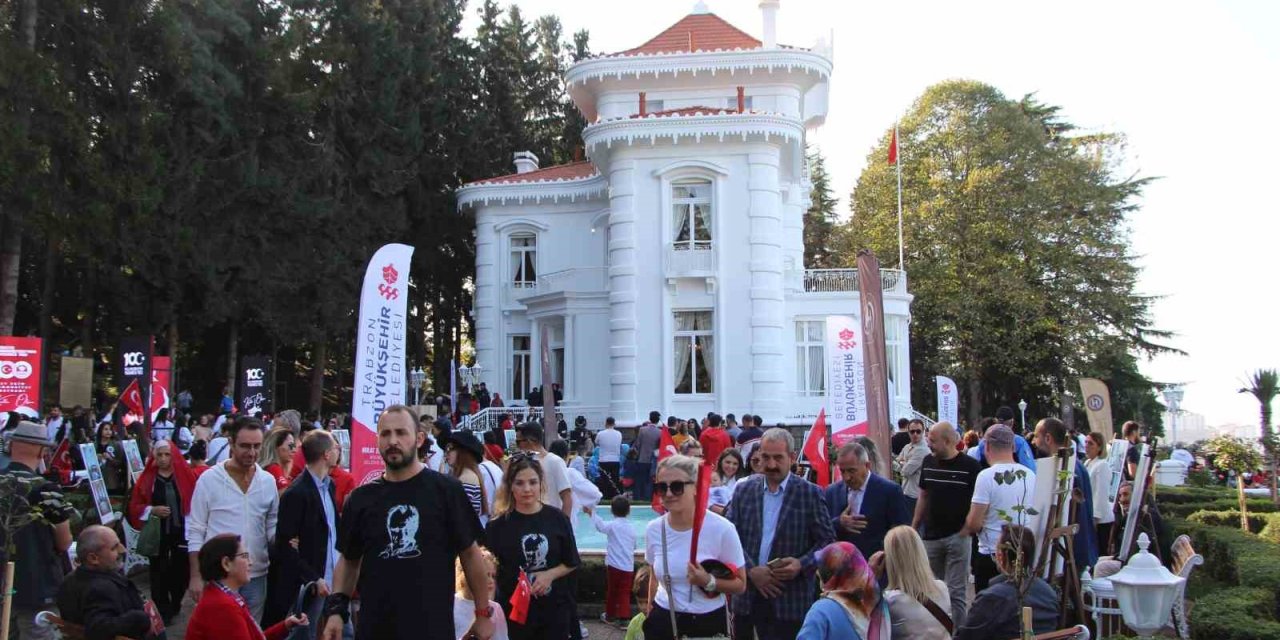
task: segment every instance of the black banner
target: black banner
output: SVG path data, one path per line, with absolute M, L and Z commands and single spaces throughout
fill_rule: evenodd
M 238 405 L 242 413 L 252 415 L 258 412 L 272 412 L 272 402 L 271 360 L 269 356 L 262 355 L 242 356 L 238 388 Z
M 149 431 L 150 421 L 149 401 L 154 351 L 154 337 L 149 336 L 132 336 L 121 339 L 118 355 L 118 382 L 120 390 L 120 401 L 143 420 Z

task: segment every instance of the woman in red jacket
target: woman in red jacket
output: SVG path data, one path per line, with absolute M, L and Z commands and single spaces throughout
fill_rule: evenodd
M 206 586 L 189 621 L 185 637 L 189 640 L 283 640 L 295 626 L 308 624 L 307 615 L 293 616 L 263 631 L 236 590 L 249 583 L 250 559 L 237 534 L 223 534 L 206 541 L 198 553 L 199 570 Z
M 185 540 L 185 518 L 188 514 L 197 476 L 169 440 L 158 441 L 152 448 L 149 460 L 133 489 L 126 514 L 130 525 L 140 532 L 146 522 L 154 518 L 159 522 L 161 539 L 157 555 L 148 556 L 153 599 L 161 616 L 167 624 L 181 611 L 183 597 L 189 581 L 189 563 Z

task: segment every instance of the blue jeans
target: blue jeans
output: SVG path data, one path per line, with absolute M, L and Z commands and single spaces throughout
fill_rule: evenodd
M 263 616 L 266 602 L 266 596 L 267 576 L 264 575 L 259 577 L 251 579 L 249 583 L 245 585 L 238 590 L 239 594 L 246 602 L 246 604 L 255 620 L 260 622 Z

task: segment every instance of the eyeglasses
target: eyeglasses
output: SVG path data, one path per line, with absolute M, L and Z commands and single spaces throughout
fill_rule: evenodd
M 241 559 L 250 559 L 250 553 L 246 551 L 247 552 L 241 552 L 236 554 L 234 558 Z
M 676 497 L 683 496 L 687 484 L 692 484 L 685 481 L 674 481 L 669 483 L 663 482 L 658 482 L 653 485 L 654 490 L 660 495 L 666 495 L 670 489 L 670 494 Z
M 917 435 L 922 433 L 922 430 L 910 430 L 909 433 L 913 435 Z

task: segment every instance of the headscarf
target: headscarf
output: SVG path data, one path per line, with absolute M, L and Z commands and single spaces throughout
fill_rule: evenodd
M 183 515 L 189 514 L 191 500 L 198 475 L 180 453 L 173 450 L 169 441 L 161 441 L 151 451 L 144 469 L 135 483 L 130 499 L 126 515 L 131 525 L 140 530 L 142 525 L 141 516 L 146 507 L 150 505 L 154 484 L 158 471 L 155 460 L 155 452 L 167 448 L 171 451 L 172 475 L 180 497 Z
M 888 640 L 890 636 L 890 623 L 887 613 L 887 604 L 883 601 L 875 574 L 860 551 L 851 542 L 839 541 L 829 544 L 817 553 L 818 569 L 824 595 L 842 605 L 851 618 L 852 623 L 860 637 L 870 640 Z

